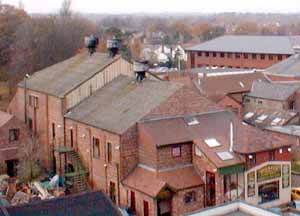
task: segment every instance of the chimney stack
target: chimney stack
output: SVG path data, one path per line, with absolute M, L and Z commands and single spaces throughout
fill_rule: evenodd
M 147 72 L 149 68 L 148 63 L 148 61 L 142 61 L 140 62 L 134 62 L 133 69 L 136 75 L 136 81 L 141 82 L 145 79 L 146 75 L 146 70 Z
M 87 48 L 90 55 L 91 55 L 96 52 L 96 49 L 99 43 L 99 39 L 93 35 L 92 35 L 88 37 L 83 38 L 85 39 L 84 40 L 86 47 Z
M 115 36 L 111 39 L 107 40 L 107 47 L 109 54 L 110 57 L 113 58 L 118 54 L 119 50 L 119 41 Z

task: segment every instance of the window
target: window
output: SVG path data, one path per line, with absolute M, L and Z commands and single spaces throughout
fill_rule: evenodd
M 230 152 L 226 151 L 222 152 L 218 152 L 217 154 L 221 160 L 225 161 L 228 160 L 232 160 L 234 158 L 232 154 Z
M 290 101 L 289 104 L 289 109 L 291 110 L 295 110 L 295 101 Z
M 248 54 L 246 52 L 244 55 L 245 60 L 246 59 L 248 59 Z
M 100 143 L 98 138 L 93 137 L 93 157 L 95 158 L 99 158 L 100 156 Z
M 207 145 L 211 148 L 217 147 L 222 145 L 214 138 L 209 138 L 211 139 L 206 139 L 204 140 Z
M 196 192 L 194 191 L 189 192 L 185 193 L 184 198 L 184 203 L 187 204 L 192 203 L 196 201 Z
M 53 139 L 57 136 L 56 135 L 55 123 L 52 123 L 52 137 Z
M 112 161 L 112 144 L 111 143 L 107 143 L 107 160 L 110 164 Z
M 21 129 L 10 129 L 9 132 L 9 139 L 10 143 L 12 141 L 18 141 L 19 140 L 20 130 Z
M 250 101 L 250 99 L 249 98 L 245 98 L 244 102 L 247 103 L 251 102 Z
M 209 57 L 209 52 L 205 52 L 206 57 Z
M 197 118 L 192 116 L 189 116 L 184 118 L 186 122 L 188 125 L 189 126 L 198 125 L 199 123 L 198 119 Z
M 74 144 L 73 135 L 73 131 L 74 130 L 70 129 L 70 143 L 72 148 Z
M 253 112 L 249 112 L 244 115 L 244 119 L 249 119 L 254 116 L 254 113 Z
M 275 159 L 275 151 L 269 151 L 269 161 L 274 161 Z
M 252 54 L 252 59 L 257 59 L 257 54 Z
M 38 108 L 38 97 L 30 95 L 29 96 L 29 105 L 35 108 Z
M 261 54 L 260 56 L 262 61 L 263 60 L 265 59 L 265 54 Z
M 283 58 L 282 55 L 278 55 L 277 57 L 279 61 L 280 59 L 280 62 Z
M 191 53 L 191 68 L 194 68 L 195 66 L 195 55 L 192 51 Z
M 199 157 L 201 157 L 203 154 L 200 148 L 199 147 L 195 145 L 195 155 Z
M 30 130 L 33 130 L 33 122 L 31 118 L 27 118 L 28 124 Z
M 148 202 L 144 200 L 143 202 L 143 206 L 144 216 L 149 216 L 149 203 Z
M 240 54 L 238 53 L 236 53 L 235 56 L 238 60 L 240 58 Z
M 273 60 L 273 55 L 271 53 L 269 56 L 269 60 Z
M 259 100 L 257 102 L 258 104 L 262 104 L 263 102 Z
M 202 56 L 202 52 L 197 52 L 197 54 L 200 58 Z
M 172 157 L 181 157 L 181 147 L 179 146 L 175 147 L 172 147 Z
M 225 53 L 220 53 L 220 57 L 223 58 L 225 57 Z
M 230 53 L 228 53 L 227 56 L 228 58 L 232 58 L 232 54 Z
M 217 53 L 215 52 L 213 52 L 213 57 L 216 57 L 217 55 Z

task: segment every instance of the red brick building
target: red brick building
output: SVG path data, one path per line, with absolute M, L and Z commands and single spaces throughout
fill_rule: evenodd
M 17 171 L 17 166 L 19 159 L 19 155 L 27 140 L 30 139 L 30 132 L 25 124 L 14 116 L 8 113 L 0 111 L 0 174 L 7 174 L 10 176 L 15 176 Z
M 38 134 L 39 140 L 42 145 L 44 156 L 43 161 L 46 168 L 53 169 L 56 165 L 56 160 L 54 156 L 54 151 L 59 145 L 64 143 L 64 114 L 73 107 L 118 76 L 120 74 L 132 75 L 132 65 L 119 56 L 112 58 L 107 54 L 101 53 L 96 53 L 91 56 L 86 52 L 82 52 L 76 56 L 37 72 L 30 77 L 26 79 L 26 91 L 24 81 L 19 84 L 16 94 L 9 106 L 8 111 L 27 124 L 31 128 L 34 133 Z
M 188 61 L 187 68 L 197 68 L 205 66 L 229 67 L 238 68 L 251 68 L 264 69 L 293 55 L 295 52 L 294 48 L 298 47 L 300 39 L 299 36 L 237 36 L 230 35 L 217 38 L 186 49 L 188 56 Z

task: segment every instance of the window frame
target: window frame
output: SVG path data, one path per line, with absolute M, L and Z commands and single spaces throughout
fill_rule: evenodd
M 172 159 L 173 158 L 180 158 L 182 155 L 182 151 L 181 146 L 173 146 L 171 150 Z M 179 154 L 174 154 L 174 151 L 177 149 L 179 149 Z
M 100 158 L 101 151 L 100 150 L 100 139 L 96 137 L 93 136 L 92 140 L 93 146 L 93 158 L 98 159 Z
M 186 192 L 184 195 L 183 200 L 184 204 L 191 204 L 196 202 L 197 200 L 196 195 L 196 191 L 188 191 L 190 192 Z
M 10 129 L 9 130 L 9 142 L 15 142 L 19 141 L 20 137 L 20 128 L 12 128 Z
M 112 147 L 112 143 L 111 142 L 107 142 L 107 162 L 110 163 L 112 162 L 113 158 Z

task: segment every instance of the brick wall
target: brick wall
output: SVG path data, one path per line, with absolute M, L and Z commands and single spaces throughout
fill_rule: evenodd
M 173 167 L 183 165 L 191 164 L 192 162 L 192 144 L 190 143 L 186 144 L 184 144 L 171 146 L 163 147 L 157 149 L 157 160 L 158 158 L 157 165 L 158 169 L 172 168 Z M 173 157 L 172 154 L 172 148 L 175 147 L 181 147 L 181 156 L 179 157 Z
M 247 59 L 245 55 L 246 54 L 240 53 L 237 54 L 240 54 L 240 58 L 235 57 L 237 53 L 231 53 L 231 57 L 229 59 L 228 54 L 229 53 L 223 53 L 225 57 L 221 57 L 221 53 L 219 52 L 209 52 L 208 51 L 209 55 L 207 58 L 206 53 L 207 52 L 187 51 L 188 59 L 187 68 L 193 68 L 207 66 L 231 67 L 250 68 L 257 68 L 262 69 L 267 68 L 274 64 L 283 60 L 289 57 L 289 55 L 280 55 L 282 59 L 280 59 L 279 55 L 260 54 L 256 54 L 256 58 L 257 59 L 253 58 L 252 54 L 247 54 Z M 193 65 L 191 60 L 192 58 L 192 54 L 194 57 L 194 65 Z M 264 57 L 266 58 L 262 59 L 262 55 L 266 56 Z M 274 59 L 269 59 L 272 58 Z
M 16 160 L 20 159 L 18 154 L 22 151 L 22 147 L 30 138 L 30 133 L 26 125 L 21 121 L 15 117 L 13 117 L 13 118 L 0 128 L 0 174 L 2 174 L 6 173 L 6 166 L 5 161 L 8 160 Z M 20 129 L 20 133 L 19 138 L 17 141 L 9 141 L 9 130 L 12 129 Z M 14 148 L 9 150 L 7 148 Z
M 142 127 L 138 127 L 139 135 L 138 141 L 139 145 L 139 163 L 144 164 L 151 167 L 155 169 L 157 169 L 157 149 L 155 143 L 152 143 L 149 136 L 145 133 Z
M 225 96 L 222 100 L 218 102 L 218 106 L 219 105 L 223 107 L 230 111 L 234 112 L 239 116 L 241 116 L 242 112 L 242 105 L 233 99 L 228 96 Z
M 197 188 L 193 188 L 185 190 L 178 191 L 176 194 L 174 194 L 172 201 L 172 214 L 175 215 L 181 215 L 192 212 L 198 210 L 202 209 L 204 206 L 204 187 L 199 187 Z M 189 203 L 185 203 L 184 198 L 186 194 L 187 193 L 192 191 L 196 193 L 196 200 L 193 202 Z
M 255 154 L 256 156 L 256 161 L 255 165 L 251 165 L 250 162 L 250 160 L 248 156 L 246 156 L 246 166 L 249 168 L 255 166 L 257 166 L 266 162 L 270 161 L 270 151 L 265 151 L 263 152 L 259 152 Z M 282 153 L 280 153 L 281 150 L 279 149 L 275 149 L 274 151 L 275 155 L 275 161 L 291 161 L 292 157 L 292 156 L 291 152 L 288 151 L 288 147 L 283 147 L 282 149 Z

